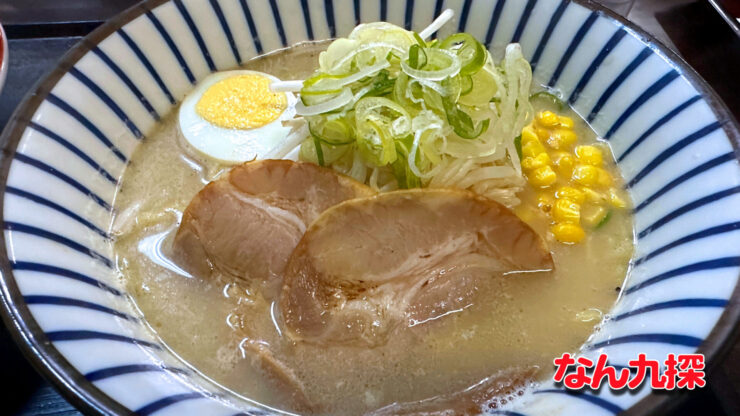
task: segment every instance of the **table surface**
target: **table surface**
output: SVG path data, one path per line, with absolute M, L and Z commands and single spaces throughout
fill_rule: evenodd
M 3 0 L 0 4 L 0 20 L 5 26 L 9 41 L 9 71 L 6 84 L 0 95 L 0 128 L 4 126 L 16 106 L 37 81 L 54 66 L 55 62 L 83 36 L 107 19 L 135 3 L 135 0 Z M 678 53 L 703 76 L 722 98 L 738 119 L 740 118 L 740 78 L 736 72 L 740 64 L 740 41 L 710 6 L 704 0 L 637 0 L 626 16 Z M 78 411 L 58 394 L 51 385 L 36 373 L 21 354 L 5 329 L 0 324 L 0 366 L 3 375 L 13 377 L 13 387 L 0 389 L 1 414 L 24 416 L 55 415 L 80 415 Z M 716 415 L 740 415 L 740 342 L 737 342 L 723 359 L 714 365 L 708 376 L 708 387 L 675 397 L 686 400 L 668 414 L 672 416 L 703 414 Z

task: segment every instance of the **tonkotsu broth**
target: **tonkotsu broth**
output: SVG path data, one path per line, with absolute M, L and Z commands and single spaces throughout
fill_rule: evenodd
M 552 373 L 552 359 L 564 352 L 574 352 L 586 340 L 617 297 L 632 253 L 632 222 L 625 210 L 617 211 L 603 228 L 589 234 L 585 242 L 570 247 L 548 240 L 556 266 L 555 272 L 495 277 L 480 288 L 473 304 L 461 311 L 412 330 L 398 332 L 386 345 L 371 350 L 352 347 L 321 347 L 292 342 L 279 334 L 274 308 L 250 289 L 223 279 L 206 280 L 182 276 L 166 257 L 181 214 L 194 195 L 227 167 L 204 163 L 185 151 L 178 133 L 176 112 L 172 112 L 140 146 L 125 173 L 116 202 L 118 215 L 114 223 L 118 266 L 127 287 L 152 328 L 173 351 L 206 376 L 246 398 L 287 411 L 294 410 L 272 380 L 266 378 L 247 351 L 246 359 L 239 344 L 247 337 L 270 346 L 275 356 L 293 369 L 304 385 L 309 399 L 318 406 L 317 413 L 342 415 L 361 414 L 395 402 L 414 401 L 462 390 L 484 378 L 501 372 L 538 367 L 537 377 L 544 380 Z M 246 68 L 266 72 L 283 79 L 298 79 L 308 76 L 325 44 L 299 46 L 248 62 Z M 582 121 L 575 122 L 580 143 L 594 142 L 594 135 Z M 538 232 L 545 233 L 547 225 L 542 216 L 527 220 Z M 523 196 L 524 204 L 533 204 L 534 196 L 528 189 Z M 607 167 L 618 178 L 612 161 Z M 516 212 L 526 212 L 526 205 Z

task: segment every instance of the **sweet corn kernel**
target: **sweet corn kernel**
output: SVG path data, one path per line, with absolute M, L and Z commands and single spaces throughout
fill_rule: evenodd
M 529 144 L 527 143 L 534 142 L 539 142 L 539 140 L 533 128 L 529 126 L 526 126 L 522 131 L 521 141 L 522 145 Z
M 597 204 L 605 204 L 607 201 L 607 197 L 601 193 L 594 190 L 588 187 L 581 187 L 580 189 L 583 193 L 587 202 L 591 202 Z
M 553 206 L 552 211 L 552 216 L 555 221 L 561 223 L 567 223 L 578 224 L 580 220 L 580 205 L 572 200 L 566 199 L 558 199 Z
M 597 181 L 599 185 L 603 187 L 607 187 L 611 185 L 613 181 L 611 175 L 605 170 L 601 168 L 597 168 L 598 170 L 598 179 Z
M 562 223 L 564 224 L 556 224 L 551 227 L 551 231 L 557 240 L 563 243 L 569 243 L 571 244 L 580 242 L 585 237 L 585 233 L 583 229 L 578 225 L 572 224 Z
M 541 141 L 545 141 L 545 142 L 550 139 L 551 134 L 550 130 L 543 128 L 536 128 L 535 131 L 537 136 Z
M 537 121 L 543 126 L 547 127 L 551 127 L 556 126 L 559 122 L 559 117 L 551 111 L 544 111 L 537 114 Z
M 595 227 L 601 223 L 608 214 L 608 210 L 604 207 L 600 205 L 593 205 L 589 204 L 582 208 L 582 213 L 581 217 L 584 224 L 590 227 Z
M 522 153 L 523 157 L 535 157 L 540 154 L 545 153 L 546 151 L 543 145 L 538 141 L 531 141 L 522 145 Z
M 578 183 L 585 186 L 592 186 L 597 184 L 599 179 L 599 169 L 591 165 L 577 164 L 574 169 L 572 175 L 573 180 Z
M 551 164 L 551 161 L 547 153 L 541 153 L 534 157 L 526 157 L 521 161 L 521 165 L 524 170 L 533 170 Z
M 626 203 L 624 199 L 620 196 L 618 191 L 613 188 L 609 190 L 609 199 L 611 203 L 614 207 L 621 208 L 625 208 L 627 204 Z
M 563 129 L 557 129 L 552 132 L 550 136 L 547 140 L 548 145 L 554 149 L 564 149 L 569 147 L 577 141 L 577 137 L 575 133 L 571 130 Z
M 574 122 L 572 118 L 565 116 L 560 116 L 559 119 L 559 125 L 566 128 L 571 129 L 574 127 Z
M 534 186 L 539 187 L 546 187 L 551 185 L 555 182 L 557 178 L 555 173 L 551 167 L 548 165 L 536 169 L 528 175 L 528 179 L 530 183 Z
M 557 168 L 558 172 L 562 175 L 566 177 L 570 177 L 572 173 L 573 169 L 575 165 L 575 158 L 570 154 L 566 152 L 556 152 L 554 155 L 554 163 Z
M 585 196 L 583 192 L 575 188 L 568 186 L 561 186 L 555 193 L 556 198 L 561 199 L 568 199 L 573 201 L 581 205 L 585 200 Z
M 603 162 L 603 155 L 602 151 L 598 147 L 589 145 L 580 145 L 575 148 L 575 153 L 580 162 L 591 165 L 596 166 L 601 166 Z

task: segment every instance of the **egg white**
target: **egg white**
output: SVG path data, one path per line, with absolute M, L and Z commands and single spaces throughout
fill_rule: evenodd
M 251 74 L 263 76 L 273 81 L 281 81 L 277 78 L 263 72 L 244 70 L 236 70 L 213 73 L 201 81 L 184 99 L 179 110 L 179 125 L 180 131 L 186 142 L 200 154 L 226 164 L 236 164 L 255 159 L 267 158 L 273 150 L 284 145 L 291 129 L 282 125 L 282 121 L 294 119 L 296 98 L 291 92 L 286 92 L 287 106 L 277 119 L 263 126 L 251 129 L 234 129 L 224 128 L 213 124 L 202 118 L 196 111 L 196 106 L 202 96 L 209 87 L 222 80 L 235 76 Z

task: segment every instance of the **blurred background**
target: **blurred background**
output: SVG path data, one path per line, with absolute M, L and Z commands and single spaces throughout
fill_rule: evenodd
M 740 0 L 603 0 L 599 2 L 640 26 L 678 54 L 698 71 L 701 75 L 722 98 L 733 113 L 740 120 L 740 20 Z M 5 86 L 0 94 L 0 128 L 4 127 L 16 106 L 37 81 L 52 68 L 57 60 L 80 39 L 107 19 L 136 3 L 135 0 L 0 0 L 0 23 L 4 24 L 9 46 L 9 70 Z M 0 394 L 0 415 L 33 416 L 47 415 L 68 416 L 80 414 L 34 371 L 14 344 L 4 327 L 0 323 L 0 367 L 5 378 Z M 728 344 L 728 351 L 722 359 L 710 364 L 707 388 L 675 396 L 667 415 L 671 416 L 708 415 L 727 416 L 740 415 L 740 343 Z

